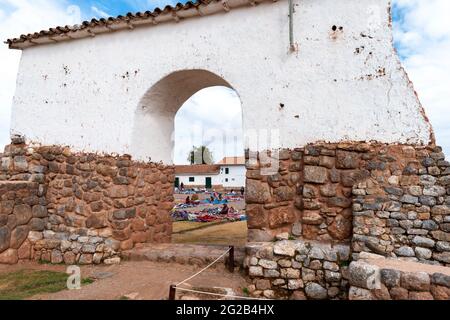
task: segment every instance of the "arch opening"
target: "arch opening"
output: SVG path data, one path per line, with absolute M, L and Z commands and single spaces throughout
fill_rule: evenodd
M 223 86 L 215 86 L 200 90 L 186 101 L 178 111 L 175 117 L 175 141 L 174 152 L 175 174 L 175 188 L 174 197 L 176 206 L 172 212 L 173 228 L 172 242 L 177 243 L 184 243 L 244 246 L 247 241 L 247 226 L 244 194 L 246 182 L 246 172 L 243 141 L 242 112 L 241 100 L 234 90 Z
M 220 76 L 205 70 L 185 70 L 172 73 L 155 83 L 143 96 L 136 111 L 132 145 L 132 152 L 143 159 L 170 165 L 175 164 L 174 191 L 174 208 L 171 212 L 173 233 L 171 242 L 180 243 L 243 245 L 247 242 L 247 224 L 245 212 L 245 200 L 244 193 L 246 181 L 246 172 L 243 143 L 242 104 L 239 95 L 229 83 Z M 207 160 L 193 151 L 196 149 L 211 151 Z M 203 156 L 207 152 L 199 152 Z
M 150 160 L 154 162 L 162 162 L 165 164 L 173 164 L 172 158 L 174 125 L 174 119 L 177 112 L 186 101 L 197 92 L 205 88 L 216 86 L 223 86 L 234 90 L 230 84 L 221 77 L 211 72 L 204 70 L 193 69 L 173 72 L 154 84 L 145 94 L 140 101 L 136 111 L 130 151 L 138 158 L 144 160 Z

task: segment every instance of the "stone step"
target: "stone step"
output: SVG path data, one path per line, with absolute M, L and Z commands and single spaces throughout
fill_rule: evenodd
M 212 262 L 224 253 L 229 248 L 228 246 L 210 245 L 180 244 L 145 244 L 121 253 L 122 259 L 130 261 L 148 261 L 172 263 L 187 264 L 192 265 L 205 266 Z M 239 267 L 243 265 L 245 254 L 245 248 L 241 247 L 235 247 L 235 251 L 234 255 L 235 259 L 235 265 Z M 223 263 L 228 256 L 227 255 L 215 265 L 223 265 Z

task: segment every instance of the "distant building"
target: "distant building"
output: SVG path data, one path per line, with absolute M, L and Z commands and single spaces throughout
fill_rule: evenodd
M 186 188 L 228 189 L 238 189 L 245 186 L 245 180 L 246 174 L 245 161 L 245 157 L 225 157 L 215 165 L 179 165 L 175 166 L 175 173 L 176 177 L 175 182 L 175 186 L 178 187 L 183 183 Z

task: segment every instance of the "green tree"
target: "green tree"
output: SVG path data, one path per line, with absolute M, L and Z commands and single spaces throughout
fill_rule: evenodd
M 187 159 L 190 163 L 191 165 L 198 164 L 213 164 L 214 162 L 213 154 L 210 149 L 206 146 L 201 146 L 197 147 L 193 146 L 192 151 L 189 152 L 188 159 Z

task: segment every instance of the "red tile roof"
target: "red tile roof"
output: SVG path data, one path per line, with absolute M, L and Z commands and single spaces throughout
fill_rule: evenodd
M 185 4 L 179 3 L 174 6 L 167 5 L 164 9 L 157 8 L 152 11 L 139 12 L 135 13 L 128 13 L 124 16 L 120 15 L 116 17 L 94 19 L 82 22 L 81 25 L 67 26 L 60 26 L 37 32 L 28 34 L 24 34 L 17 38 L 8 39 L 5 43 L 12 49 L 23 49 L 31 46 L 88 37 L 103 33 L 126 29 L 133 29 L 138 26 L 148 24 L 156 24 L 170 20 L 178 22 L 180 20 L 194 16 L 201 16 L 213 13 L 209 10 L 201 11 L 205 8 L 214 3 L 219 3 L 224 11 L 229 11 L 232 6 L 237 7 L 245 4 L 252 5 L 269 0 L 256 0 L 238 1 L 218 0 L 196 0 L 194 1 L 189 1 Z
M 219 174 L 220 169 L 220 165 L 176 165 L 175 168 L 175 174 Z
M 221 161 L 216 164 L 220 165 L 245 165 L 245 157 L 240 157 L 234 156 L 236 157 L 224 157 Z

